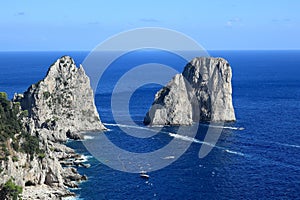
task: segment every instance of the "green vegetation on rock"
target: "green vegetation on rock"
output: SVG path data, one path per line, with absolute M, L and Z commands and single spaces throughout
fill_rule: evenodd
M 23 111 L 20 108 L 20 104 L 11 102 L 7 98 L 7 94 L 3 92 L 0 92 L 0 159 L 7 160 L 7 156 L 11 155 L 10 154 L 10 148 L 16 151 L 20 151 L 26 153 L 30 155 L 32 160 L 34 155 L 39 153 L 43 153 L 39 148 L 39 140 L 36 136 L 32 136 L 27 132 L 25 130 L 21 121 L 21 117 L 22 118 L 29 115 L 27 110 Z M 22 143 L 19 142 L 22 141 Z
M 19 120 L 17 116 L 19 112 L 19 106 L 13 104 L 11 101 L 7 100 L 7 94 L 3 92 L 0 92 L 0 142 L 4 142 L 5 141 L 9 138 L 13 138 L 15 134 L 17 134 L 21 133 L 22 129 L 22 125 L 20 120 Z
M 22 194 L 23 189 L 22 187 L 15 184 L 12 179 L 9 179 L 2 187 L 0 191 L 0 198 L 6 199 L 8 198 L 13 200 L 17 200 L 22 199 L 20 196 L 20 194 Z
M 51 96 L 50 92 L 46 91 L 47 92 L 43 92 L 43 95 L 45 99 L 47 99 Z

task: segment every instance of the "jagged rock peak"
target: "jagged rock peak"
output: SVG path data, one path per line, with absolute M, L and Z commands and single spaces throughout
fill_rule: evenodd
M 31 86 L 18 101 L 20 101 L 23 110 L 28 110 L 29 116 L 34 122 L 34 128 L 37 129 L 49 130 L 52 134 L 46 134 L 49 140 L 54 140 L 65 141 L 68 136 L 76 134 L 85 131 L 104 130 L 105 128 L 101 122 L 95 106 L 93 91 L 90 85 L 90 81 L 82 66 L 78 68 L 72 58 L 68 56 L 63 56 L 54 63 L 50 67 L 45 78 L 39 82 Z
M 73 59 L 69 56 L 63 56 L 55 62 L 49 69 L 47 73 L 46 77 L 55 75 L 59 75 L 63 77 L 67 76 L 71 76 L 72 74 L 76 74 L 78 69 Z M 80 67 L 81 68 L 82 68 L 81 64 Z
M 155 95 L 154 101 L 144 120 L 144 124 L 157 125 L 189 125 L 194 122 L 203 121 L 212 121 L 216 122 L 221 121 L 235 121 L 235 115 L 232 100 L 232 88 L 231 84 L 232 72 L 231 68 L 228 62 L 224 58 L 202 57 L 196 57 L 186 65 L 182 73 L 177 75 L 162 89 Z

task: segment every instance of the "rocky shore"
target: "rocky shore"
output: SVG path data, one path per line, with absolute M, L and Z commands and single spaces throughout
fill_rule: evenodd
M 21 195 L 22 199 L 60 199 L 63 197 L 75 195 L 67 189 L 78 187 L 78 182 L 87 180 L 87 177 L 78 173 L 75 166 L 90 167 L 84 161 L 81 156 L 65 145 L 66 139 L 81 139 L 81 132 L 95 131 L 99 132 L 107 129 L 102 124 L 95 106 L 93 92 L 90 86 L 90 82 L 82 66 L 78 68 L 75 64 L 74 60 L 68 56 L 63 56 L 52 65 L 50 67 L 45 78 L 37 83 L 30 86 L 24 94 L 16 94 L 12 103 L 20 107 L 21 112 L 26 114 L 20 116 L 24 130 L 28 136 L 38 139 L 38 152 L 30 155 L 21 151 L 16 151 L 12 146 L 17 135 L 7 141 L 7 147 L 10 152 L 4 160 L 0 161 L 1 172 L 0 173 L 0 186 L 11 180 L 17 185 L 23 188 Z M 22 140 L 18 142 L 22 145 Z

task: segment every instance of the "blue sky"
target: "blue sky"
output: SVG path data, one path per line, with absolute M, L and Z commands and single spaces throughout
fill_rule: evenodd
M 196 0 L 175 1 L 165 0 L 138 1 L 134 0 L 120 1 L 113 0 L 107 1 L 97 0 L 93 1 L 85 0 L 67 0 L 35 1 L 31 0 L 21 1 L 1 1 L 0 16 L 0 51 L 29 50 L 91 50 L 102 41 L 111 36 L 125 30 L 144 27 L 163 27 L 179 31 L 193 38 L 206 49 L 224 49 L 228 50 L 239 49 L 300 49 L 300 13 L 300 1 L 296 0 L 213 0 L 206 1 Z

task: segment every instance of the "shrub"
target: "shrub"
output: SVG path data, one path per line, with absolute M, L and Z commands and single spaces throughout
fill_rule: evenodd
M 0 98 L 3 99 L 7 99 L 7 94 L 4 92 L 0 92 Z
M 20 117 L 23 118 L 24 117 L 28 117 L 29 115 L 28 110 L 25 110 L 21 111 Z
M 44 99 L 48 99 L 51 95 L 50 96 L 50 92 L 46 91 L 47 92 L 43 92 Z
M 15 156 L 13 156 L 12 159 L 13 162 L 17 162 L 18 160 L 19 159 Z
M 41 159 L 45 158 L 45 153 L 39 153 L 38 156 L 39 159 Z
M 11 145 L 12 145 L 12 146 L 15 151 L 19 151 L 19 142 L 16 140 L 14 140 Z
M 15 184 L 12 179 L 9 179 L 4 185 L 2 189 L 2 192 L 6 195 L 4 196 L 9 196 L 11 199 L 16 200 L 21 199 L 20 194 L 22 193 L 23 189 L 22 187 Z
M 40 151 L 39 146 L 39 141 L 37 137 L 26 134 L 24 137 L 25 137 L 25 140 L 22 145 L 22 150 L 23 148 L 24 152 L 30 155 L 31 161 L 33 158 L 34 154 L 39 152 Z

